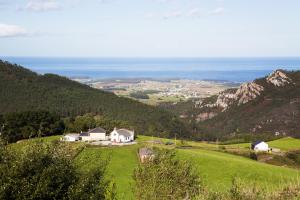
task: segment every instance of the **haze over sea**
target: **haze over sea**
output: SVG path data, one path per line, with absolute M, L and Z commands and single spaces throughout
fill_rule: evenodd
M 48 73 L 52 73 L 62 75 L 68 77 L 88 77 L 94 79 L 132 78 L 152 78 L 156 79 L 175 78 L 201 80 L 211 80 L 235 82 L 241 82 L 250 81 L 256 78 L 265 76 L 272 71 L 276 69 L 296 70 L 300 70 L 300 58 L 57 58 L 35 57 L 2 57 L 1 59 L 9 61 L 23 66 L 41 74 Z

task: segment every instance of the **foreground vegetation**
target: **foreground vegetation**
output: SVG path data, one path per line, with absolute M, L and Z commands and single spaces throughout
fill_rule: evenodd
M 218 148 L 216 144 L 188 141 L 176 141 L 177 145 L 175 149 L 175 145 L 155 144 L 151 143 L 152 140 L 160 140 L 164 143 L 170 141 L 169 139 L 157 138 L 145 136 L 138 136 L 138 145 L 119 147 L 109 147 L 92 146 L 82 143 L 72 143 L 71 145 L 81 149 L 81 150 L 74 160 L 74 163 L 80 174 L 88 174 L 101 166 L 98 161 L 109 160 L 105 173 L 105 177 L 115 183 L 115 187 L 118 199 L 136 199 L 135 193 L 136 187 L 134 178 L 135 170 L 139 165 L 137 154 L 138 148 L 146 146 L 151 147 L 156 147 L 160 149 L 174 149 L 176 153 L 176 159 L 189 162 L 193 168 L 194 172 L 201 180 L 201 195 L 206 195 L 204 199 L 213 198 L 215 194 L 219 199 L 238 199 L 237 197 L 233 198 L 233 195 L 251 195 L 252 189 L 265 195 L 274 195 L 280 192 L 286 187 L 293 191 L 297 190 L 299 177 L 299 170 L 284 167 L 280 167 L 258 162 L 247 158 L 217 151 Z M 11 148 L 18 149 L 22 149 L 38 139 L 33 139 L 10 145 Z M 59 138 L 58 136 L 43 138 L 44 142 L 50 142 Z M 291 139 L 281 139 L 285 141 Z M 189 145 L 189 149 L 184 147 Z M 291 140 L 291 144 L 295 142 Z M 255 193 L 252 195 L 260 195 Z
M 73 161 L 77 154 L 81 150 L 72 145 L 55 141 L 51 142 L 35 141 L 29 145 L 25 145 L 20 149 L 11 148 L 0 143 L 0 199 L 64 199 L 68 200 L 87 199 L 91 200 L 102 199 L 115 199 L 115 191 L 113 182 L 104 178 L 107 162 L 106 160 L 97 159 L 97 168 L 87 173 L 80 173 Z

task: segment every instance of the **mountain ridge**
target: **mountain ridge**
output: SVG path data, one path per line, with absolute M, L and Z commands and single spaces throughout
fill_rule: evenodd
M 286 136 L 284 135 L 300 136 L 299 130 L 300 130 L 299 122 L 300 116 L 300 102 L 299 104 L 300 96 L 300 71 L 294 71 L 276 70 L 264 78 L 257 79 L 252 82 L 242 84 L 239 88 L 221 92 L 217 97 L 217 101 L 212 104 L 200 103 L 200 115 L 206 112 L 214 112 L 214 115 L 208 119 L 200 120 L 200 130 L 209 132 L 216 131 L 220 132 L 219 135 L 225 134 L 226 135 L 235 135 L 239 133 L 262 134 L 266 134 L 267 133 L 276 136 Z M 201 112 L 202 107 L 210 107 L 210 111 Z
M 254 81 L 241 84 L 238 88 L 230 88 L 210 97 L 198 100 L 192 100 L 185 102 L 181 102 L 176 105 L 166 105 L 164 108 L 171 111 L 179 116 L 183 120 L 193 128 L 193 134 L 194 138 L 202 140 L 215 140 L 219 139 L 223 140 L 248 137 L 248 141 L 258 138 L 262 139 L 266 138 L 269 139 L 275 137 L 282 137 L 286 135 L 300 137 L 300 71 L 288 71 L 279 69 L 262 78 L 255 79 Z

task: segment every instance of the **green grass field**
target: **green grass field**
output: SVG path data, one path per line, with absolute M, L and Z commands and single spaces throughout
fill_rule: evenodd
M 187 144 L 198 148 L 192 149 L 177 149 L 178 154 L 178 158 L 192 162 L 208 189 L 214 191 L 224 191 L 230 187 L 233 178 L 237 177 L 247 184 L 255 184 L 268 190 L 272 190 L 298 180 L 299 176 L 299 170 L 284 167 L 280 167 L 262 163 L 243 157 L 226 153 L 219 152 L 210 149 L 216 149 L 216 144 L 187 141 Z M 80 154 L 76 157 L 75 162 L 79 167 L 82 172 L 87 172 L 92 169 L 98 167 L 103 160 L 110 158 L 107 173 L 107 178 L 113 178 L 116 184 L 118 197 L 121 199 L 134 199 L 133 189 L 134 183 L 132 176 L 134 171 L 138 164 L 137 152 L 139 147 L 144 145 L 151 146 L 147 141 L 159 139 L 165 142 L 171 140 L 167 139 L 156 138 L 144 136 L 140 136 L 137 140 L 139 144 L 130 146 L 118 147 L 108 147 L 86 146 Z M 290 138 L 284 138 L 269 143 L 274 147 L 288 150 L 298 148 L 298 140 Z M 14 148 L 18 148 L 30 143 L 35 140 L 29 140 L 17 144 L 13 144 Z M 47 142 L 59 139 L 58 135 L 53 137 L 43 138 Z M 165 148 L 173 148 L 174 146 L 156 145 Z M 238 147 L 244 148 L 250 144 L 242 144 Z M 80 143 L 73 143 L 76 145 L 80 145 Z M 179 140 L 176 144 L 180 144 Z
M 76 159 L 75 162 L 80 166 L 81 170 L 86 171 L 90 170 L 93 168 L 98 167 L 99 163 L 97 159 L 106 159 L 109 157 L 110 161 L 108 167 L 107 174 L 108 178 L 111 178 L 116 182 L 117 192 L 119 199 L 134 199 L 133 191 L 134 183 L 132 176 L 135 168 L 137 167 L 138 163 L 137 152 L 138 148 L 137 144 L 132 146 L 120 147 L 105 148 L 107 147 L 88 147 L 83 150 Z
M 203 149 L 206 148 L 215 148 L 216 145 L 212 144 L 188 141 L 187 144 L 197 147 L 201 147 L 198 149 L 177 149 L 178 155 L 179 158 L 191 161 L 207 187 L 211 190 L 224 191 L 229 188 L 234 177 L 237 177 L 246 183 L 255 184 L 268 190 L 275 190 L 285 184 L 297 181 L 300 174 L 298 170 L 283 167 L 279 167 L 257 162 L 250 159 L 239 156 Z M 152 146 L 146 141 L 154 139 L 155 140 L 159 139 L 165 142 L 171 140 L 145 136 L 139 136 L 138 141 L 141 144 L 132 146 L 107 148 L 99 147 L 88 147 L 78 156 L 77 161 L 85 171 L 92 167 L 96 167 L 94 160 L 98 157 L 94 155 L 111 156 L 111 160 L 109 165 L 108 176 L 114 178 L 117 185 L 118 196 L 122 199 L 134 199 L 132 191 L 134 184 L 132 177 L 134 169 L 138 165 L 137 154 L 138 147 L 142 145 Z M 167 147 L 170 148 L 170 146 L 156 145 L 157 146 Z
M 269 147 L 278 148 L 284 151 L 288 151 L 300 149 L 300 139 L 297 139 L 289 137 L 285 137 L 277 140 L 267 142 L 269 145 Z M 225 145 L 223 146 L 230 147 L 249 148 L 250 148 L 251 143 L 242 143 L 240 144 Z
M 203 150 L 201 149 L 193 149 L 191 150 L 179 150 L 178 153 L 180 158 L 188 160 L 192 162 L 197 169 L 198 173 L 203 179 L 209 189 L 213 190 L 224 191 L 229 188 L 234 177 L 238 177 L 244 182 L 248 184 L 256 184 L 268 190 L 273 190 L 281 186 L 282 184 L 291 182 L 296 181 L 298 176 L 300 175 L 298 170 L 294 170 L 289 168 L 279 167 L 262 163 L 257 162 L 244 157 L 229 154 L 220 152 Z

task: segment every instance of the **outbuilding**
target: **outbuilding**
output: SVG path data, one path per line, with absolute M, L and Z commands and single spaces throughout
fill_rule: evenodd
M 269 151 L 269 147 L 268 144 L 263 141 L 258 141 L 256 142 L 255 142 L 251 144 L 251 149 L 255 151 Z
M 149 161 L 153 159 L 154 155 L 153 150 L 148 148 L 140 148 L 139 150 L 139 154 L 140 162 L 143 163 L 147 161 Z
M 64 141 L 74 142 L 79 140 L 79 134 L 74 134 L 76 133 L 72 134 L 68 134 L 66 135 L 61 139 Z

